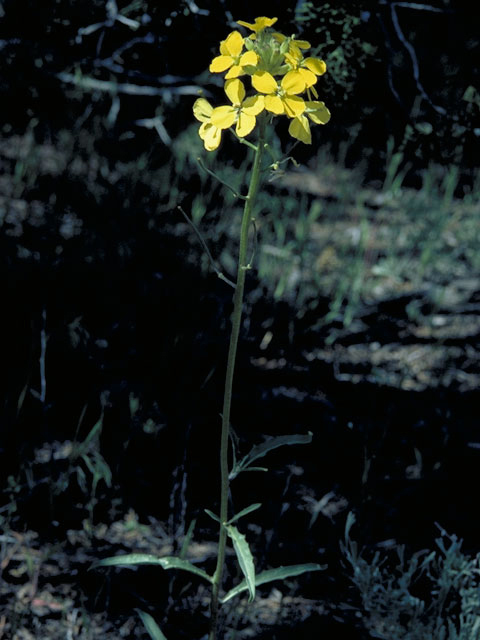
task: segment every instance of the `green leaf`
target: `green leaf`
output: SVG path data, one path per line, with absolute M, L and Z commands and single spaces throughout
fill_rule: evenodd
M 234 478 L 242 471 L 251 465 L 252 462 L 264 456 L 270 451 L 279 447 L 287 445 L 304 444 L 309 444 L 312 440 L 312 434 L 310 431 L 307 435 L 298 434 L 273 437 L 268 439 L 262 443 L 253 447 L 249 453 L 236 465 L 230 474 L 230 479 Z
M 255 583 L 256 587 L 275 580 L 282 580 L 308 572 L 313 571 L 317 571 L 326 569 L 326 565 L 321 565 L 314 563 L 305 563 L 307 564 L 302 564 L 286 566 L 281 566 L 277 568 L 267 570 L 260 573 L 255 576 Z M 240 593 L 248 589 L 248 586 L 245 579 L 242 582 L 228 592 L 221 600 L 222 604 L 226 602 Z
M 210 517 L 215 521 L 219 523 L 220 523 L 220 519 L 218 516 L 208 509 L 205 508 L 204 510 L 206 514 Z
M 187 552 L 192 539 L 194 530 L 196 525 L 196 519 L 193 519 L 190 524 L 186 534 L 185 535 L 179 555 L 179 558 L 183 560 Z
M 255 503 L 245 508 L 238 513 L 229 520 L 226 524 L 229 525 L 251 512 L 261 507 L 261 503 Z
M 149 634 L 152 640 L 167 640 L 165 636 L 157 624 L 153 617 L 149 614 L 141 610 L 136 609 L 144 625 L 146 630 Z
M 195 574 L 205 579 L 209 582 L 212 582 L 212 577 L 205 572 L 188 561 L 176 557 L 168 556 L 160 558 L 151 554 L 134 553 L 125 555 L 111 557 L 105 558 L 93 564 L 91 568 L 96 568 L 100 566 L 119 566 L 142 565 L 157 565 L 166 570 L 171 569 L 177 569 L 187 571 Z
M 231 525 L 226 525 L 226 527 L 228 534 L 232 540 L 235 552 L 242 571 L 245 576 L 245 587 L 249 592 L 249 602 L 253 602 L 255 595 L 255 570 L 253 558 L 247 541 L 244 535 L 240 533 L 237 528 Z

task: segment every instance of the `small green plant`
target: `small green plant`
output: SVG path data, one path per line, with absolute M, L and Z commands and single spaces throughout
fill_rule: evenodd
M 345 540 L 341 545 L 343 553 L 353 572 L 351 578 L 360 595 L 364 623 L 372 637 L 389 640 L 477 640 L 480 635 L 480 553 L 472 558 L 461 552 L 462 541 L 440 529 L 441 535 L 436 541 L 437 550 L 417 552 L 407 559 L 404 546 L 396 547 L 396 559 L 393 552 L 388 557 L 377 551 L 370 560 L 366 559 L 359 550 L 357 544 L 349 535 L 355 519 L 351 512 L 347 517 Z
M 230 129 L 238 141 L 248 146 L 254 153 L 248 192 L 244 196 L 222 178 L 218 178 L 244 205 L 240 234 L 236 282 L 232 283 L 216 268 L 217 275 L 234 287 L 232 323 L 225 382 L 220 445 L 220 514 L 205 511 L 219 525 L 219 534 L 216 565 L 213 576 L 187 560 L 182 552 L 179 556 L 159 557 L 149 554 L 133 554 L 103 559 L 95 566 L 157 565 L 165 569 L 177 569 L 189 572 L 211 584 L 209 640 L 217 640 L 219 632 L 219 607 L 240 594 L 248 591 L 249 601 L 254 601 L 257 586 L 324 568 L 315 563 L 282 566 L 257 573 L 252 552 L 244 534 L 236 527 L 239 520 L 261 507 L 260 503 L 250 504 L 235 514 L 229 513 L 230 484 L 244 471 L 268 471 L 265 467 L 257 466 L 259 460 L 272 450 L 285 445 L 305 444 L 311 442 L 312 434 L 272 437 L 253 447 L 247 455 L 240 457 L 231 431 L 230 420 L 234 371 L 241 324 L 245 281 L 252 259 L 248 254 L 254 217 L 254 209 L 264 169 L 264 157 L 266 151 L 274 161 L 267 168 L 274 173 L 291 158 L 277 159 L 273 145 L 268 143 L 268 129 L 276 116 L 285 116 L 290 120 L 288 132 L 295 140 L 311 144 L 310 123 L 326 124 L 331 116 L 324 103 L 320 101 L 314 85 L 327 68 L 319 58 L 304 57 L 303 52 L 311 47 L 310 43 L 270 30 L 277 18 L 259 17 L 252 23 L 237 21 L 252 33 L 246 38 L 235 29 L 220 44 L 220 54 L 214 58 L 210 66 L 211 73 L 226 73 L 224 90 L 231 104 L 214 107 L 203 97 L 197 99 L 193 107 L 194 116 L 201 122 L 199 134 L 207 151 L 213 151 L 219 147 L 224 130 Z M 244 579 L 226 593 L 222 592 L 227 540 L 232 544 Z M 140 612 L 141 619 L 153 640 L 163 640 L 164 635 L 152 617 L 144 612 Z M 203 204 L 194 200 L 193 222 L 199 222 L 204 214 Z M 248 97 L 246 87 L 240 76 L 248 76 L 254 93 Z M 259 132 L 256 144 L 244 139 L 255 129 Z M 299 226 L 295 232 L 303 243 L 306 230 Z M 200 164 L 211 176 L 218 176 L 200 160 Z

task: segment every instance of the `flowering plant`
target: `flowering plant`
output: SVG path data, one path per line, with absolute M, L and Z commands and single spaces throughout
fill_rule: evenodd
M 290 119 L 289 134 L 294 138 L 306 144 L 312 144 L 310 124 L 326 124 L 330 119 L 330 112 L 322 101 L 317 100 L 319 96 L 315 86 L 318 80 L 327 70 L 324 60 L 312 57 L 304 57 L 304 52 L 311 47 L 310 43 L 271 30 L 278 18 L 258 17 L 253 24 L 242 21 L 237 23 L 253 32 L 245 39 L 238 30 L 233 31 L 220 44 L 220 54 L 214 58 L 210 65 L 211 73 L 226 73 L 224 90 L 232 105 L 214 107 L 204 98 L 197 99 L 193 107 L 194 116 L 201 122 L 199 134 L 207 151 L 218 149 L 223 131 L 235 125 L 235 134 L 242 139 L 253 131 L 256 125 L 256 118 L 264 111 L 271 121 L 274 117 L 284 115 Z M 238 78 L 250 75 L 250 84 L 255 93 L 247 97 L 246 83 Z
M 228 508 L 231 482 L 243 471 L 268 471 L 252 464 L 272 450 L 285 445 L 305 444 L 311 442 L 312 433 L 272 437 L 255 446 L 242 458 L 238 458 L 234 439 L 230 438 L 230 418 L 234 370 L 241 323 L 245 278 L 250 265 L 247 259 L 249 236 L 256 196 L 259 189 L 263 155 L 268 146 L 265 140 L 265 128 L 275 117 L 283 115 L 290 119 L 289 134 L 297 140 L 311 144 L 310 122 L 325 125 L 331 117 L 324 103 L 319 101 L 315 85 L 327 69 L 323 60 L 303 56 L 310 43 L 275 32 L 271 29 L 277 18 L 258 17 L 253 23 L 237 22 L 252 32 L 245 38 L 235 29 L 220 44 L 220 53 L 210 64 L 211 73 L 226 73 L 224 89 L 230 104 L 214 107 L 204 98 L 198 98 L 193 105 L 194 116 L 201 122 L 199 134 L 207 151 L 213 151 L 220 145 L 222 132 L 231 128 L 235 136 L 255 151 L 247 196 L 240 196 L 245 202 L 240 233 L 238 265 L 236 282 L 232 283 L 218 271 L 219 276 L 234 287 L 232 325 L 226 370 L 220 446 L 220 507 L 218 515 L 205 510 L 219 525 L 219 537 L 215 572 L 211 575 L 182 557 L 160 557 L 143 553 L 112 557 L 101 560 L 97 565 L 110 566 L 147 564 L 160 566 L 164 569 L 178 569 L 192 573 L 211 584 L 209 640 L 217 640 L 219 629 L 219 607 L 241 593 L 248 592 L 250 602 L 255 598 L 256 586 L 324 568 L 316 563 L 282 566 L 257 573 L 250 547 L 245 537 L 233 523 L 262 506 L 258 503 L 250 504 L 235 514 L 229 514 Z M 221 594 L 227 539 L 231 540 L 244 579 L 226 593 Z M 151 616 L 145 612 L 139 613 L 153 640 L 166 639 Z M 244 140 L 258 125 L 257 145 Z M 229 469 L 229 447 L 233 447 L 233 463 Z M 246 84 L 251 86 L 253 95 L 247 95 Z M 279 163 L 275 162 L 272 167 L 277 168 Z

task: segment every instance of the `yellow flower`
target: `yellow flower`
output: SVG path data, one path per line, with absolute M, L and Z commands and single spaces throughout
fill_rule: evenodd
M 252 77 L 252 84 L 256 90 L 267 95 L 265 97 L 265 109 L 277 115 L 284 114 L 290 117 L 296 117 L 303 113 L 305 106 L 304 100 L 296 95 L 302 92 L 305 88 L 304 82 L 299 80 L 292 72 L 288 72 L 282 79 L 280 86 L 272 75 L 266 71 L 257 71 Z
M 326 71 L 326 65 L 324 61 L 317 58 L 310 57 L 303 59 L 302 55 L 296 56 L 288 52 L 285 56 L 285 59 L 292 69 L 290 73 L 294 74 L 299 80 L 304 82 L 304 90 L 314 86 L 313 85 L 317 82 L 317 76 L 323 75 Z
M 256 17 L 254 23 L 249 23 L 241 20 L 237 21 L 237 24 L 246 27 L 251 30 L 257 34 L 264 30 L 266 28 L 270 27 L 277 22 L 278 18 Z
M 258 58 L 257 54 L 253 51 L 247 51 L 242 54 L 244 39 L 238 31 L 233 31 L 225 40 L 220 43 L 220 51 L 221 55 L 214 58 L 209 68 L 210 72 L 222 72 L 229 69 L 225 77 L 227 79 L 235 78 L 245 73 L 243 67 L 250 65 L 256 66 Z
M 326 124 L 330 119 L 331 115 L 328 109 L 323 102 L 317 101 L 308 101 L 305 103 L 306 109 L 303 115 L 293 118 L 289 126 L 289 134 L 293 137 L 307 144 L 311 144 L 311 133 L 308 118 L 316 124 Z
M 202 123 L 199 129 L 199 135 L 203 141 L 205 149 L 209 151 L 213 151 L 219 146 L 221 139 L 221 129 L 211 123 L 211 117 L 213 110 L 212 106 L 205 98 L 198 98 L 193 105 L 193 112 L 196 119 Z
M 288 47 L 288 53 L 295 57 L 301 58 L 302 54 L 301 49 L 307 49 L 311 48 L 311 44 L 307 41 L 301 40 L 297 40 L 294 36 L 288 37 L 283 34 L 277 32 L 272 34 L 274 39 L 281 44 L 286 43 L 283 47 Z M 286 49 L 281 48 L 285 52 Z
M 240 137 L 244 137 L 252 131 L 256 124 L 256 117 L 264 108 L 264 97 L 257 95 L 245 99 L 246 92 L 242 81 L 235 79 L 229 79 L 225 84 L 225 91 L 233 106 L 221 106 L 214 109 L 211 115 L 211 123 L 220 129 L 226 129 L 236 123 L 236 134 Z

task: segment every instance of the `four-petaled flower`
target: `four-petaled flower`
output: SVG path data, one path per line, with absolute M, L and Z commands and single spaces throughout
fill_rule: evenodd
M 330 119 L 331 115 L 328 109 L 322 101 L 308 101 L 304 104 L 306 108 L 304 113 L 292 119 L 292 120 L 289 126 L 289 134 L 293 137 L 307 144 L 311 144 L 311 133 L 308 118 L 316 124 L 326 124 Z
M 299 82 L 304 82 L 304 89 L 310 89 L 317 81 L 317 77 L 323 75 L 326 71 L 326 65 L 324 61 L 320 59 L 312 57 L 303 58 L 302 55 L 298 56 L 287 53 L 285 54 L 285 58 L 291 69 L 290 73 L 295 75 L 299 80 Z
M 237 79 L 230 79 L 225 84 L 225 92 L 232 103 L 232 106 L 221 106 L 214 109 L 211 115 L 211 123 L 220 129 L 226 129 L 236 123 L 236 134 L 240 137 L 244 137 L 252 131 L 256 123 L 256 116 L 260 114 L 264 109 L 264 97 L 259 95 L 250 97 L 245 99 L 245 88 L 241 80 Z
M 209 68 L 210 72 L 222 72 L 229 69 L 225 77 L 228 80 L 239 76 L 245 73 L 244 66 L 255 66 L 257 62 L 258 58 L 257 54 L 252 50 L 242 53 L 244 43 L 244 39 L 238 31 L 233 31 L 220 45 L 220 51 L 221 55 L 214 58 Z
M 267 95 L 265 97 L 265 109 L 277 115 L 284 114 L 290 117 L 295 117 L 301 114 L 305 109 L 305 104 L 303 99 L 298 96 L 305 89 L 305 85 L 303 81 L 298 79 L 292 72 L 288 72 L 282 79 L 280 86 L 272 75 L 266 71 L 258 71 L 252 77 L 252 84 L 256 90 Z

